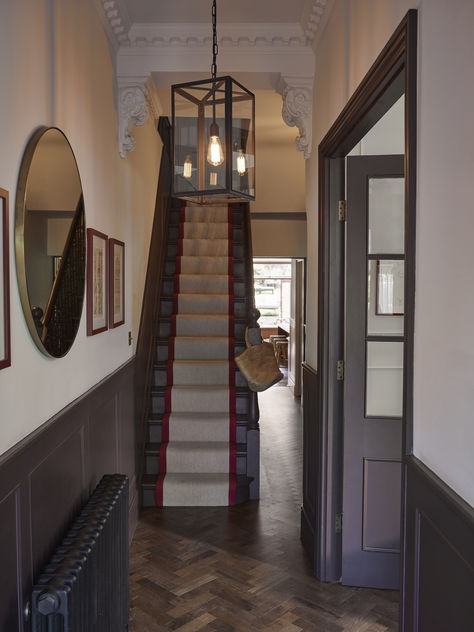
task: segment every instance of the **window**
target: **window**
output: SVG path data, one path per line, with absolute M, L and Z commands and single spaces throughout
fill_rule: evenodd
M 280 326 L 289 331 L 291 286 L 291 259 L 259 259 L 254 259 L 254 283 L 256 307 L 260 310 L 261 314 L 259 321 L 260 327 L 276 327 Z

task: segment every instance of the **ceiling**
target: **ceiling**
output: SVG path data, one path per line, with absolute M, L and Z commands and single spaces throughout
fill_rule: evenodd
M 305 0 L 217 0 L 217 17 L 218 23 L 291 23 L 300 22 L 305 4 Z M 211 0 L 123 0 L 131 23 L 159 22 L 164 23 L 211 23 Z

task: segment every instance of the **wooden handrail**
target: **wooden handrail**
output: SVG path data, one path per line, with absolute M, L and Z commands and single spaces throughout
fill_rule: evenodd
M 137 483 L 140 488 L 145 462 L 145 448 L 153 367 L 155 352 L 154 340 L 160 307 L 162 280 L 165 266 L 166 246 L 170 207 L 172 203 L 171 193 L 172 173 L 171 148 L 171 126 L 167 117 L 160 117 L 158 124 L 158 130 L 163 144 L 152 231 L 150 243 L 146 277 L 144 289 L 135 363 L 135 403 L 136 437 Z

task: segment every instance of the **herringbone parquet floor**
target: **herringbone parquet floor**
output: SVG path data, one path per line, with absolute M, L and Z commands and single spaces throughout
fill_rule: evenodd
M 351 588 L 318 582 L 312 574 L 299 540 L 299 514 L 301 502 L 301 410 L 287 388 L 273 388 L 259 396 L 261 415 L 261 500 L 230 508 L 170 508 L 148 509 L 143 512 L 133 541 L 131 560 L 131 632 L 193 632 L 202 630 L 222 632 L 395 632 L 398 628 L 398 592 Z

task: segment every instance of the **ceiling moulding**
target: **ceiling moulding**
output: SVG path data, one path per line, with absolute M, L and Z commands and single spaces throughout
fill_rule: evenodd
M 155 87 L 151 78 L 135 77 L 137 78 L 129 78 L 126 83 L 119 85 L 117 89 L 118 133 L 119 154 L 122 158 L 126 158 L 127 153 L 134 150 L 136 141 L 130 132 L 134 126 L 141 126 L 150 118 L 157 120 L 163 111 L 161 105 L 157 96 Z
M 328 0 L 306 0 L 302 14 L 301 23 L 303 30 L 308 42 L 312 44 L 316 36 L 318 30 L 322 24 L 327 5 L 328 5 Z
M 125 2 L 124 0 L 94 0 L 94 2 L 111 46 L 116 53 L 122 44 L 128 44 L 128 35 L 131 25 L 131 21 L 129 17 Z
M 282 96 L 283 102 L 282 113 L 282 117 L 285 123 L 291 127 L 295 126 L 299 129 L 299 134 L 295 140 L 297 151 L 303 151 L 305 159 L 309 159 L 312 151 L 312 115 L 313 93 L 313 76 L 304 78 L 291 76 L 281 76 L 277 90 Z
M 304 47 L 308 45 L 308 40 L 304 33 L 300 23 L 224 23 L 218 25 L 219 45 L 224 46 L 279 47 Z M 131 26 L 128 36 L 127 45 L 134 46 L 181 47 L 204 47 L 208 49 L 212 44 L 212 32 L 209 24 L 203 23 L 135 23 Z

